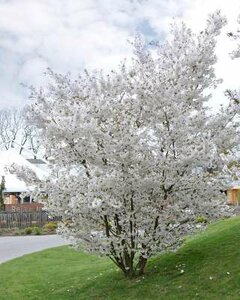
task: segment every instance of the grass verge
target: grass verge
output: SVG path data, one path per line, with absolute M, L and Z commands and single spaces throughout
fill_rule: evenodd
M 145 299 L 149 300 L 166 299 L 202 299 L 206 300 L 223 299 L 240 299 L 240 217 L 225 220 L 209 226 L 208 230 L 188 240 L 184 246 L 175 253 L 168 253 L 151 259 L 147 267 L 145 276 L 131 281 L 126 280 L 111 262 L 107 259 L 77 252 L 65 246 L 46 250 L 19 258 L 0 265 L 0 300 L 47 299 L 51 300 L 72 299 L 87 300 L 94 299 L 98 300 Z

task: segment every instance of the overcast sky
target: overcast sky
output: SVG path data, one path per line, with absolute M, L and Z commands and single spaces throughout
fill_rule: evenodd
M 236 18 L 240 12 L 240 0 L 228 0 L 130 0 L 0 0 L 0 108 L 12 106 L 20 106 L 27 102 L 27 91 L 19 84 L 24 83 L 40 86 L 46 80 L 43 74 L 48 66 L 55 71 L 63 73 L 70 71 L 73 75 L 79 73 L 85 68 L 102 68 L 108 70 L 118 65 L 119 61 L 131 55 L 131 50 L 127 41 L 137 32 L 144 34 L 147 40 L 164 40 L 173 18 L 182 19 L 195 30 L 200 30 L 204 26 L 207 14 L 217 9 L 221 9 L 228 18 L 229 23 L 219 40 L 217 51 L 219 61 L 216 67 L 217 75 L 225 80 L 215 93 L 212 105 L 217 107 L 220 103 L 224 103 L 223 89 L 240 87 L 239 71 L 240 67 L 240 61 L 232 61 L 227 54 L 234 49 L 234 44 L 226 37 L 226 32 L 237 28 Z

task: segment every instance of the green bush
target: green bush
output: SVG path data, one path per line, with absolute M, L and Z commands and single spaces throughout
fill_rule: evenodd
M 28 235 L 32 234 L 33 230 L 31 227 L 28 227 L 24 229 L 24 233 L 27 235 Z
M 33 234 L 38 235 L 42 234 L 41 233 L 41 229 L 38 227 L 34 227 L 32 228 Z
M 48 223 L 43 226 L 43 230 L 48 233 L 55 233 L 57 228 L 57 223 L 55 222 L 50 222 Z
M 196 222 L 199 223 L 207 223 L 207 219 L 206 218 L 202 216 L 198 216 L 196 219 Z

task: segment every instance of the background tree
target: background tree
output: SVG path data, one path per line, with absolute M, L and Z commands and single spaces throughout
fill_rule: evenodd
M 44 185 L 44 189 L 49 195 L 47 205 L 52 214 L 63 216 L 59 231 L 67 238 L 71 238 L 76 247 L 108 256 L 128 277 L 141 275 L 150 256 L 159 252 L 174 249 L 180 246 L 185 235 L 196 231 L 200 227 L 196 220 L 200 216 L 211 220 L 228 213 L 223 196 L 220 191 L 226 189 L 233 175 L 230 168 L 236 146 L 239 141 L 239 123 L 233 116 L 238 106 L 231 100 L 228 106 L 214 116 L 206 104 L 211 96 L 206 92 L 215 87 L 219 82 L 214 73 L 216 39 L 226 21 L 218 12 L 208 17 L 206 29 L 195 35 L 185 24 L 172 26 L 170 39 L 152 50 L 138 36 L 133 43 L 134 56 L 130 64 L 122 63 L 120 68 L 106 76 L 100 72 L 90 74 L 86 71 L 75 80 L 49 71 L 51 81 L 47 90 L 31 90 L 33 103 L 28 110 L 28 117 L 42 132 L 42 141 L 46 150 L 46 155 L 52 158 L 52 173 Z
M 4 210 L 4 197 L 3 193 L 5 189 L 5 180 L 4 176 L 2 176 L 0 186 L 0 211 Z
M 35 159 L 42 150 L 40 144 L 38 132 L 33 126 L 27 124 L 26 120 L 24 116 L 24 109 L 19 109 L 13 108 L 11 109 L 0 110 L 0 149 L 7 150 L 11 148 L 15 148 L 21 155 L 24 151 L 28 151 L 28 153 L 32 153 Z

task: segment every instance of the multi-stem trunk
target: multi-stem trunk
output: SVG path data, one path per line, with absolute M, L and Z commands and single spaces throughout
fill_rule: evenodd
M 130 253 L 125 252 L 123 255 L 115 256 L 109 256 L 112 261 L 117 265 L 117 267 L 121 269 L 125 276 L 125 277 L 130 278 L 128 279 L 139 277 L 137 276 L 141 276 L 145 273 L 144 272 L 147 262 L 147 258 L 140 256 L 137 262 L 134 261 L 134 258 L 131 257 Z

